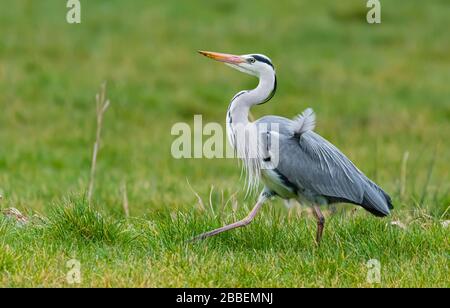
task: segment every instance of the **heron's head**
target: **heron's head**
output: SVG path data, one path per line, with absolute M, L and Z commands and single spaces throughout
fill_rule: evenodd
M 199 53 L 207 57 L 217 61 L 225 63 L 225 64 L 242 72 L 259 77 L 265 73 L 274 74 L 275 72 L 274 67 L 270 59 L 266 56 L 259 54 L 236 55 L 213 52 L 205 51 L 199 51 Z

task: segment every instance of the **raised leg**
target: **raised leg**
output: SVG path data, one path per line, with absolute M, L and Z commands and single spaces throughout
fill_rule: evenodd
M 194 237 L 191 241 L 192 242 L 205 239 L 206 238 L 211 237 L 220 233 L 237 228 L 245 226 L 252 222 L 252 221 L 264 203 L 270 196 L 272 195 L 266 192 L 264 190 L 259 197 L 257 202 L 253 209 L 252 210 L 247 216 L 247 217 L 239 221 L 211 231 L 201 234 L 198 236 Z
M 316 217 L 317 221 L 317 226 L 316 241 L 319 246 L 320 244 L 324 227 L 325 223 L 325 219 L 319 207 L 320 206 L 314 206 L 313 209 L 314 216 Z

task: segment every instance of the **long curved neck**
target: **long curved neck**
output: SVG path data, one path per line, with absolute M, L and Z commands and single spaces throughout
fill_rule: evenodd
M 231 125 L 234 124 L 244 124 L 244 125 L 249 123 L 248 116 L 251 107 L 255 105 L 264 103 L 271 99 L 275 93 L 276 89 L 276 77 L 274 72 L 263 72 L 259 77 L 259 81 L 258 85 L 255 89 L 246 91 L 242 91 L 235 95 L 228 109 L 227 118 L 227 123 Z

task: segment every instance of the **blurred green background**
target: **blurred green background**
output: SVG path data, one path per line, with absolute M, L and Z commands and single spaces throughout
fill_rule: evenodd
M 255 116 L 274 114 L 292 117 L 311 105 L 318 115 L 317 131 L 335 144 L 369 175 L 375 179 L 392 194 L 399 192 L 401 161 L 406 150 L 410 153 L 407 169 L 407 194 L 417 200 L 421 199 L 430 169 L 430 163 L 434 165 L 429 183 L 430 197 L 437 193 L 448 196 L 450 155 L 448 141 L 450 130 L 450 40 L 448 35 L 450 6 L 448 1 L 382 1 L 382 24 L 373 26 L 367 23 L 365 1 L 143 1 L 82 1 L 82 23 L 78 25 L 66 23 L 66 1 L 2 1 L 0 15 L 0 186 L 10 205 L 41 210 L 70 191 L 82 191 L 86 188 L 95 129 L 95 95 L 102 81 L 108 81 L 108 96 L 113 103 L 105 118 L 103 145 L 99 158 L 97 198 L 108 208 L 120 200 L 119 185 L 124 179 L 128 184 L 133 213 L 140 214 L 155 206 L 176 207 L 195 201 L 186 184 L 186 177 L 196 189 L 207 194 L 211 184 L 231 191 L 238 188 L 239 171 L 234 160 L 175 160 L 170 156 L 171 126 L 180 120 L 192 124 L 194 114 L 202 114 L 204 122 L 214 121 L 224 123 L 226 107 L 236 91 L 255 86 L 256 80 L 196 55 L 198 49 L 235 53 L 262 53 L 272 57 L 280 84 L 277 93 L 271 102 L 252 111 Z
M 0 222 L 0 283 L 4 286 L 58 286 L 65 285 L 66 260 L 75 256 L 83 261 L 83 278 L 86 286 L 365 286 L 365 261 L 376 256 L 390 269 L 382 276 L 387 286 L 448 286 L 448 234 L 441 226 L 441 220 L 449 219 L 450 119 L 450 2 L 446 0 L 381 1 L 381 25 L 371 25 L 366 22 L 366 1 L 230 1 L 82 0 L 81 25 L 66 23 L 66 0 L 0 0 L 0 183 L 0 208 L 15 207 L 29 215 L 40 213 L 51 218 L 49 225 L 18 229 Z M 171 155 L 171 126 L 179 121 L 193 124 L 193 115 L 203 114 L 203 121 L 224 123 L 227 105 L 236 92 L 256 86 L 257 80 L 197 55 L 199 49 L 240 54 L 261 53 L 270 57 L 276 67 L 279 87 L 276 96 L 268 103 L 251 110 L 255 117 L 271 114 L 292 117 L 311 106 L 317 112 L 317 132 L 331 141 L 392 196 L 396 208 L 389 220 L 379 220 L 364 214 L 351 219 L 344 215 L 331 217 L 321 251 L 313 245 L 314 222 L 310 219 L 298 220 L 283 212 L 280 200 L 264 209 L 256 222 L 241 232 L 230 233 L 189 249 L 179 244 L 191 235 L 236 219 L 235 212 L 225 217 L 196 212 L 199 202 L 187 184 L 187 179 L 206 204 L 219 207 L 236 191 L 240 217 L 254 201 L 244 196 L 238 163 L 231 159 L 173 159 Z M 101 216 L 76 207 L 51 214 L 54 208 L 63 206 L 66 196 L 75 196 L 75 204 L 81 203 L 88 186 L 92 149 L 95 138 L 95 95 L 105 79 L 111 105 L 106 114 L 96 180 L 95 207 L 113 221 L 106 224 Z M 121 184 L 127 184 L 131 220 L 123 221 Z M 389 227 L 390 219 L 417 223 L 405 232 Z M 145 243 L 121 240 L 124 233 Z

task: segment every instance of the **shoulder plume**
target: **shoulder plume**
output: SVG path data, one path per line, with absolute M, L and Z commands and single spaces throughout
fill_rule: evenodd
M 308 131 L 310 131 L 314 130 L 316 121 L 315 120 L 315 114 L 312 108 L 307 108 L 304 112 L 293 119 L 292 128 L 294 136 L 295 137 L 300 137 L 300 135 Z

